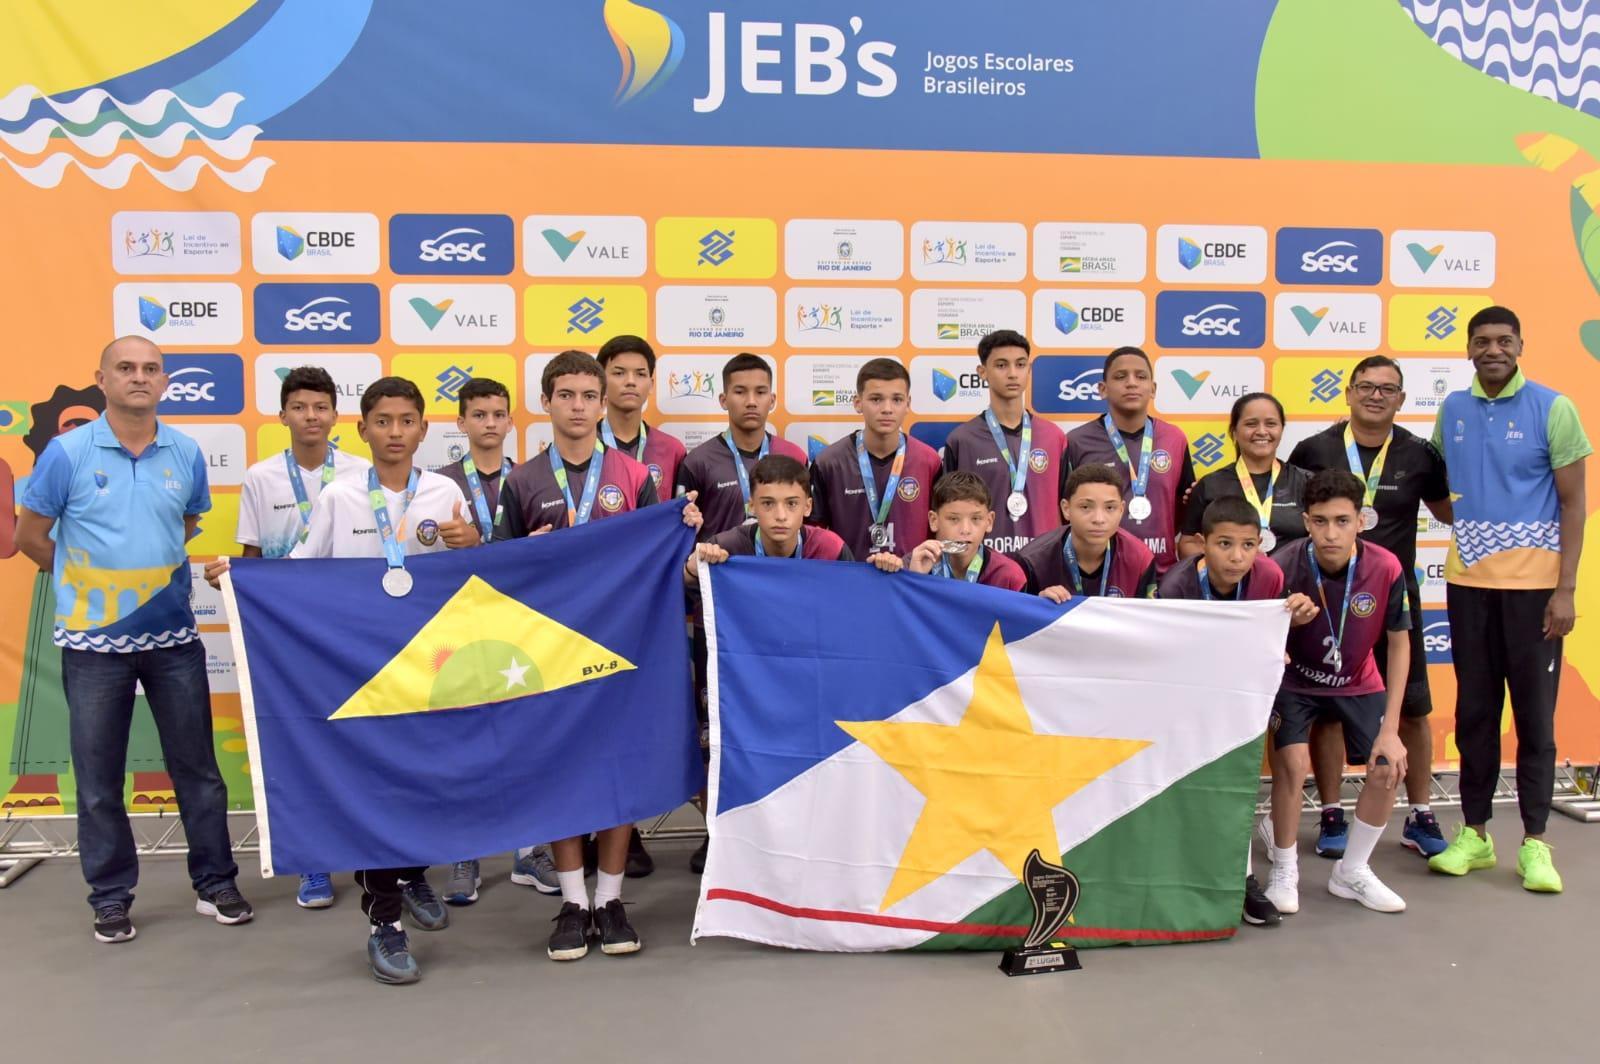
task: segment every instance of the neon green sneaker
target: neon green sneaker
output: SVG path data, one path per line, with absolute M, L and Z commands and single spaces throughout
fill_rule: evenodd
M 1560 893 L 1563 888 L 1562 881 L 1553 863 L 1551 847 L 1543 841 L 1529 838 L 1524 840 L 1518 852 L 1517 872 L 1523 879 L 1524 889 L 1535 892 Z
M 1472 828 L 1462 824 L 1449 845 L 1445 850 L 1429 859 L 1428 866 L 1432 871 L 1459 876 L 1466 875 L 1469 871 L 1492 868 L 1497 864 L 1492 839 L 1486 835 L 1481 836 Z

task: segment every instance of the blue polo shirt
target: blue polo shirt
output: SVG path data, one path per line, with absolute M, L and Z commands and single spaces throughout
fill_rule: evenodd
M 184 536 L 184 516 L 205 513 L 211 506 L 204 456 L 193 439 L 158 421 L 155 441 L 138 457 L 125 450 L 103 418 L 51 440 L 30 476 L 21 506 L 54 520 L 55 645 L 73 649 L 125 653 L 176 646 L 199 638 L 190 600 L 191 579 Z

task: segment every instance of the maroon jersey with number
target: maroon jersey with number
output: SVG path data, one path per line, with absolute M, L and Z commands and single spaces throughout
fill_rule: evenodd
M 848 545 L 855 557 L 865 559 L 874 551 L 869 530 L 874 520 L 863 483 L 857 452 L 859 430 L 827 447 L 810 467 L 813 503 L 811 522 L 838 534 Z M 884 549 L 900 555 L 908 552 L 929 536 L 929 501 L 933 484 L 941 472 L 939 455 L 932 448 L 908 435 L 902 473 L 888 513 L 887 527 L 892 540 Z M 894 461 L 894 453 L 882 459 L 868 453 L 868 461 L 874 477 L 874 487 L 881 503 Z
M 1074 595 L 1099 596 L 1104 565 L 1091 572 L 1079 571 L 1080 593 L 1068 571 L 1062 542 L 1070 532 L 1069 527 L 1062 527 L 1036 539 L 1015 555 L 1027 578 L 1027 591 L 1035 594 L 1050 586 L 1062 586 Z M 1156 579 L 1153 554 L 1140 539 L 1119 528 L 1110 545 L 1111 568 L 1105 579 L 1107 597 L 1148 598 L 1154 595 Z
M 1388 632 L 1409 630 L 1410 618 L 1404 572 L 1394 553 L 1367 541 L 1361 541 L 1348 603 L 1344 602 L 1348 566 L 1335 573 L 1321 572 L 1321 595 L 1316 581 L 1320 567 L 1309 554 L 1309 541 L 1293 544 L 1272 557 L 1284 574 L 1286 591 L 1304 593 L 1318 606 L 1319 614 L 1311 623 L 1290 629 L 1287 646 L 1289 661 L 1284 671 L 1283 689 L 1300 694 L 1358 695 L 1385 691 L 1385 683 L 1374 662 L 1373 649 Z M 1342 642 L 1336 643 L 1341 617 L 1347 611 Z
M 686 454 L 686 448 L 679 439 L 658 429 L 647 427 L 643 456 L 638 456 L 638 439 L 616 439 L 616 449 L 623 451 L 628 457 L 634 457 L 646 466 L 656 486 L 658 498 L 668 498 L 674 494 L 678 470 Z
M 548 524 L 556 530 L 569 526 L 568 510 L 563 492 L 555 477 L 550 456 L 558 453 L 552 448 L 513 468 L 501 488 L 499 513 L 493 538 L 500 540 L 525 536 Z M 616 450 L 605 450 L 599 459 L 602 463 L 600 481 L 589 520 L 597 520 L 634 510 L 658 501 L 653 481 L 643 465 Z M 574 506 L 580 505 L 590 462 L 579 465 L 565 463 L 568 483 Z
M 1241 582 L 1242 589 L 1236 597 L 1245 601 L 1278 599 L 1283 597 L 1284 577 L 1282 570 L 1264 553 L 1258 552 L 1249 571 Z M 1163 599 L 1206 599 L 1199 582 L 1205 578 L 1199 567 L 1203 555 L 1196 555 L 1182 561 L 1169 570 L 1160 581 L 1158 596 Z M 1212 598 L 1219 600 L 1235 600 L 1236 594 L 1221 595 L 1212 587 Z
M 1180 501 L 1194 482 L 1193 469 L 1186 435 L 1175 426 L 1151 417 L 1153 429 L 1153 449 L 1146 495 L 1152 507 L 1150 515 L 1142 521 L 1136 521 L 1130 513 L 1124 512 L 1121 528 L 1139 537 L 1156 556 L 1158 572 L 1164 573 L 1177 562 L 1176 535 L 1179 524 Z M 1117 470 L 1122 478 L 1124 503 L 1131 500 L 1134 475 L 1138 469 L 1144 445 L 1143 432 L 1122 434 L 1133 470 L 1118 455 L 1102 418 L 1079 426 L 1068 434 L 1067 461 L 1070 470 L 1091 463 L 1106 464 Z
M 1010 467 L 997 449 L 984 416 L 980 415 L 954 429 L 945 442 L 943 471 L 971 471 L 983 480 L 991 494 L 995 516 L 994 528 L 984 544 L 995 550 L 1013 552 L 1061 524 L 1060 500 L 1065 473 L 1067 436 L 1055 424 L 1036 415 L 1032 416 L 1032 446 L 1025 458 L 1028 471 L 1024 492 L 1030 506 L 1021 519 L 1013 519 L 1006 506 L 1013 484 Z M 1001 426 L 1002 434 L 1015 461 L 1021 448 L 1022 426 Z
M 688 452 L 679 465 L 676 480 L 676 492 L 698 491 L 697 504 L 704 522 L 697 537 L 699 541 L 708 541 L 714 536 L 744 523 L 746 519 L 745 503 L 733 456 L 722 432 Z M 785 455 L 805 464 L 806 454 L 794 444 L 768 433 L 769 453 Z M 759 459 L 759 451 L 739 451 L 748 475 Z
M 848 546 L 838 535 L 827 529 L 807 526 L 802 531 L 801 559 L 836 561 L 851 561 L 855 559 Z M 723 548 L 731 555 L 752 556 L 756 555 L 755 544 L 756 524 L 749 524 L 725 531 L 714 537 L 711 542 Z

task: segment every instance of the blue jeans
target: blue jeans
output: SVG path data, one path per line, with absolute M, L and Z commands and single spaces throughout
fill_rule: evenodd
M 69 708 L 71 756 L 76 777 L 78 839 L 83 873 L 91 889 L 90 906 L 114 902 L 131 903 L 138 878 L 137 853 L 124 802 L 124 780 L 136 682 L 142 683 L 158 732 L 167 770 L 173 781 L 188 847 L 188 867 L 195 890 L 202 893 L 232 883 L 237 875 L 226 818 L 227 796 L 215 755 L 204 645 L 197 640 L 175 647 L 128 653 L 105 653 L 62 648 L 63 686 Z

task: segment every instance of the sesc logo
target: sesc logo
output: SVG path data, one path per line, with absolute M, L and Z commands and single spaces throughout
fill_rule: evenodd
M 166 354 L 164 362 L 169 381 L 158 404 L 158 415 L 236 415 L 244 410 L 244 371 L 241 356 L 231 354 Z
M 301 344 L 364 345 L 376 342 L 382 332 L 378 290 L 373 284 L 260 284 L 254 291 L 255 336 L 259 342 L 274 344 Z
M 1103 380 L 1104 359 L 1096 356 L 1068 356 L 1042 355 L 1035 358 L 1032 363 L 1033 408 L 1040 413 L 1104 414 L 1106 406 L 1098 387 Z
M 393 273 L 407 275 L 505 275 L 512 272 L 515 259 L 515 226 L 510 216 L 490 214 L 398 214 L 391 217 L 389 223 L 390 262 Z
M 1169 348 L 1261 348 L 1265 340 L 1266 318 L 1265 298 L 1260 292 L 1208 292 L 1166 291 L 1157 294 L 1156 311 L 1156 334 L 1158 346 Z
M 1377 229 L 1309 228 L 1286 227 L 1278 230 L 1276 238 L 1276 280 L 1284 284 L 1307 285 L 1375 285 L 1381 281 L 1383 272 L 1383 234 Z
M 1452 640 L 1447 611 L 1439 609 L 1423 610 L 1422 637 L 1426 660 L 1429 665 L 1446 665 L 1452 663 Z

